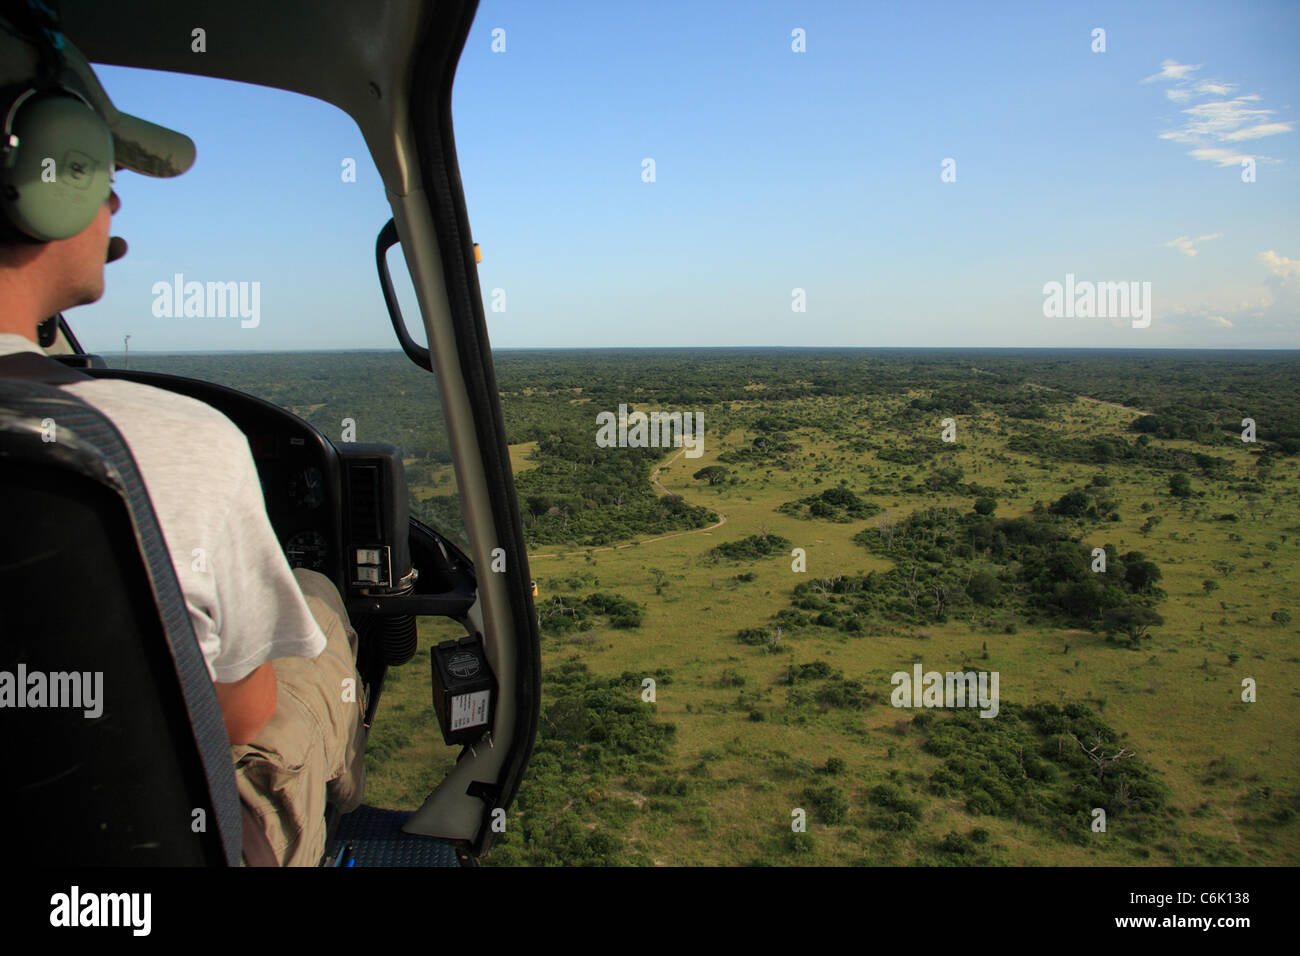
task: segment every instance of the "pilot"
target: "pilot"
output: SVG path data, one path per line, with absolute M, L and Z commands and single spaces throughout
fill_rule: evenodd
M 288 566 L 268 519 L 257 472 L 245 436 L 220 412 L 191 398 L 125 380 L 94 380 L 60 386 L 111 419 L 133 453 L 165 539 L 230 737 L 240 796 L 267 839 L 254 841 L 281 865 L 317 865 L 324 852 L 326 799 L 346 812 L 360 805 L 364 787 L 363 706 L 355 664 L 357 638 L 335 585 L 324 575 Z M 4 1 L 0 6 L 0 117 L 7 117 L 0 163 L 10 162 L 12 149 L 41 140 L 30 117 L 48 115 L 33 107 L 56 96 L 98 115 L 111 135 L 116 167 L 155 177 L 178 176 L 191 166 L 196 150 L 189 137 L 116 111 L 83 55 L 46 23 L 45 35 L 31 5 Z M 110 221 L 122 203 L 111 189 L 89 226 L 65 239 L 35 238 L 28 218 L 7 190 L 0 198 L 0 356 L 24 352 L 39 354 L 37 325 L 63 310 L 97 301 L 103 295 L 105 263 L 126 253 L 125 242 L 109 235 Z M 61 144 L 50 153 L 74 156 L 73 148 Z

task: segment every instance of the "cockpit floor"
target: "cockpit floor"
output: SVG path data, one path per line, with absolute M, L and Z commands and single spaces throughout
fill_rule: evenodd
M 413 811 L 383 809 L 364 804 L 341 819 L 337 833 L 329 848 L 327 858 L 332 864 L 348 846 L 352 847 L 342 864 L 358 867 L 454 867 L 460 865 L 454 844 L 447 840 L 403 833 L 400 827 L 413 815 Z

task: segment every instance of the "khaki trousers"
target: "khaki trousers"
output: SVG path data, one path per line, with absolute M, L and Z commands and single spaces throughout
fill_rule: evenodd
M 271 660 L 277 684 L 277 710 L 269 723 L 251 744 L 232 747 L 238 790 L 243 801 L 261 825 L 280 866 L 317 866 L 325 849 L 327 800 L 346 813 L 361 805 L 364 793 L 365 770 L 364 757 L 366 732 L 362 724 L 364 704 L 361 682 L 356 670 L 357 634 L 351 626 L 337 587 L 323 574 L 299 568 L 293 572 L 310 610 L 328 640 L 326 649 L 315 659 L 292 657 Z

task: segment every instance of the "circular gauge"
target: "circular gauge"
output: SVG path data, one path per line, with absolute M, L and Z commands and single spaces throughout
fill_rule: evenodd
M 312 510 L 320 506 L 324 500 L 324 485 L 322 473 L 315 467 L 309 467 L 297 472 L 289 482 L 288 492 L 291 503 L 297 507 L 307 510 Z
M 324 535 L 316 531 L 303 531 L 290 538 L 285 547 L 286 558 L 291 567 L 300 567 L 317 571 L 323 571 L 328 557 L 328 543 Z

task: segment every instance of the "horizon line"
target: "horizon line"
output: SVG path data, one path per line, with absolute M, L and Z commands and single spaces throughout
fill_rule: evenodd
M 499 346 L 491 348 L 494 352 L 661 352 L 742 351 L 777 351 L 800 352 L 841 351 L 1007 352 L 1207 352 L 1226 353 L 1259 352 L 1279 353 L 1300 352 L 1300 346 L 1213 347 L 1205 346 L 1085 347 L 1077 346 L 779 346 L 726 345 L 722 346 Z M 336 348 L 177 350 L 165 349 L 140 349 L 131 354 L 157 356 L 262 355 L 299 354 L 353 354 L 360 353 L 405 355 L 400 348 L 370 348 L 340 347 Z M 126 356 L 127 351 L 88 351 L 84 354 L 106 356 Z

